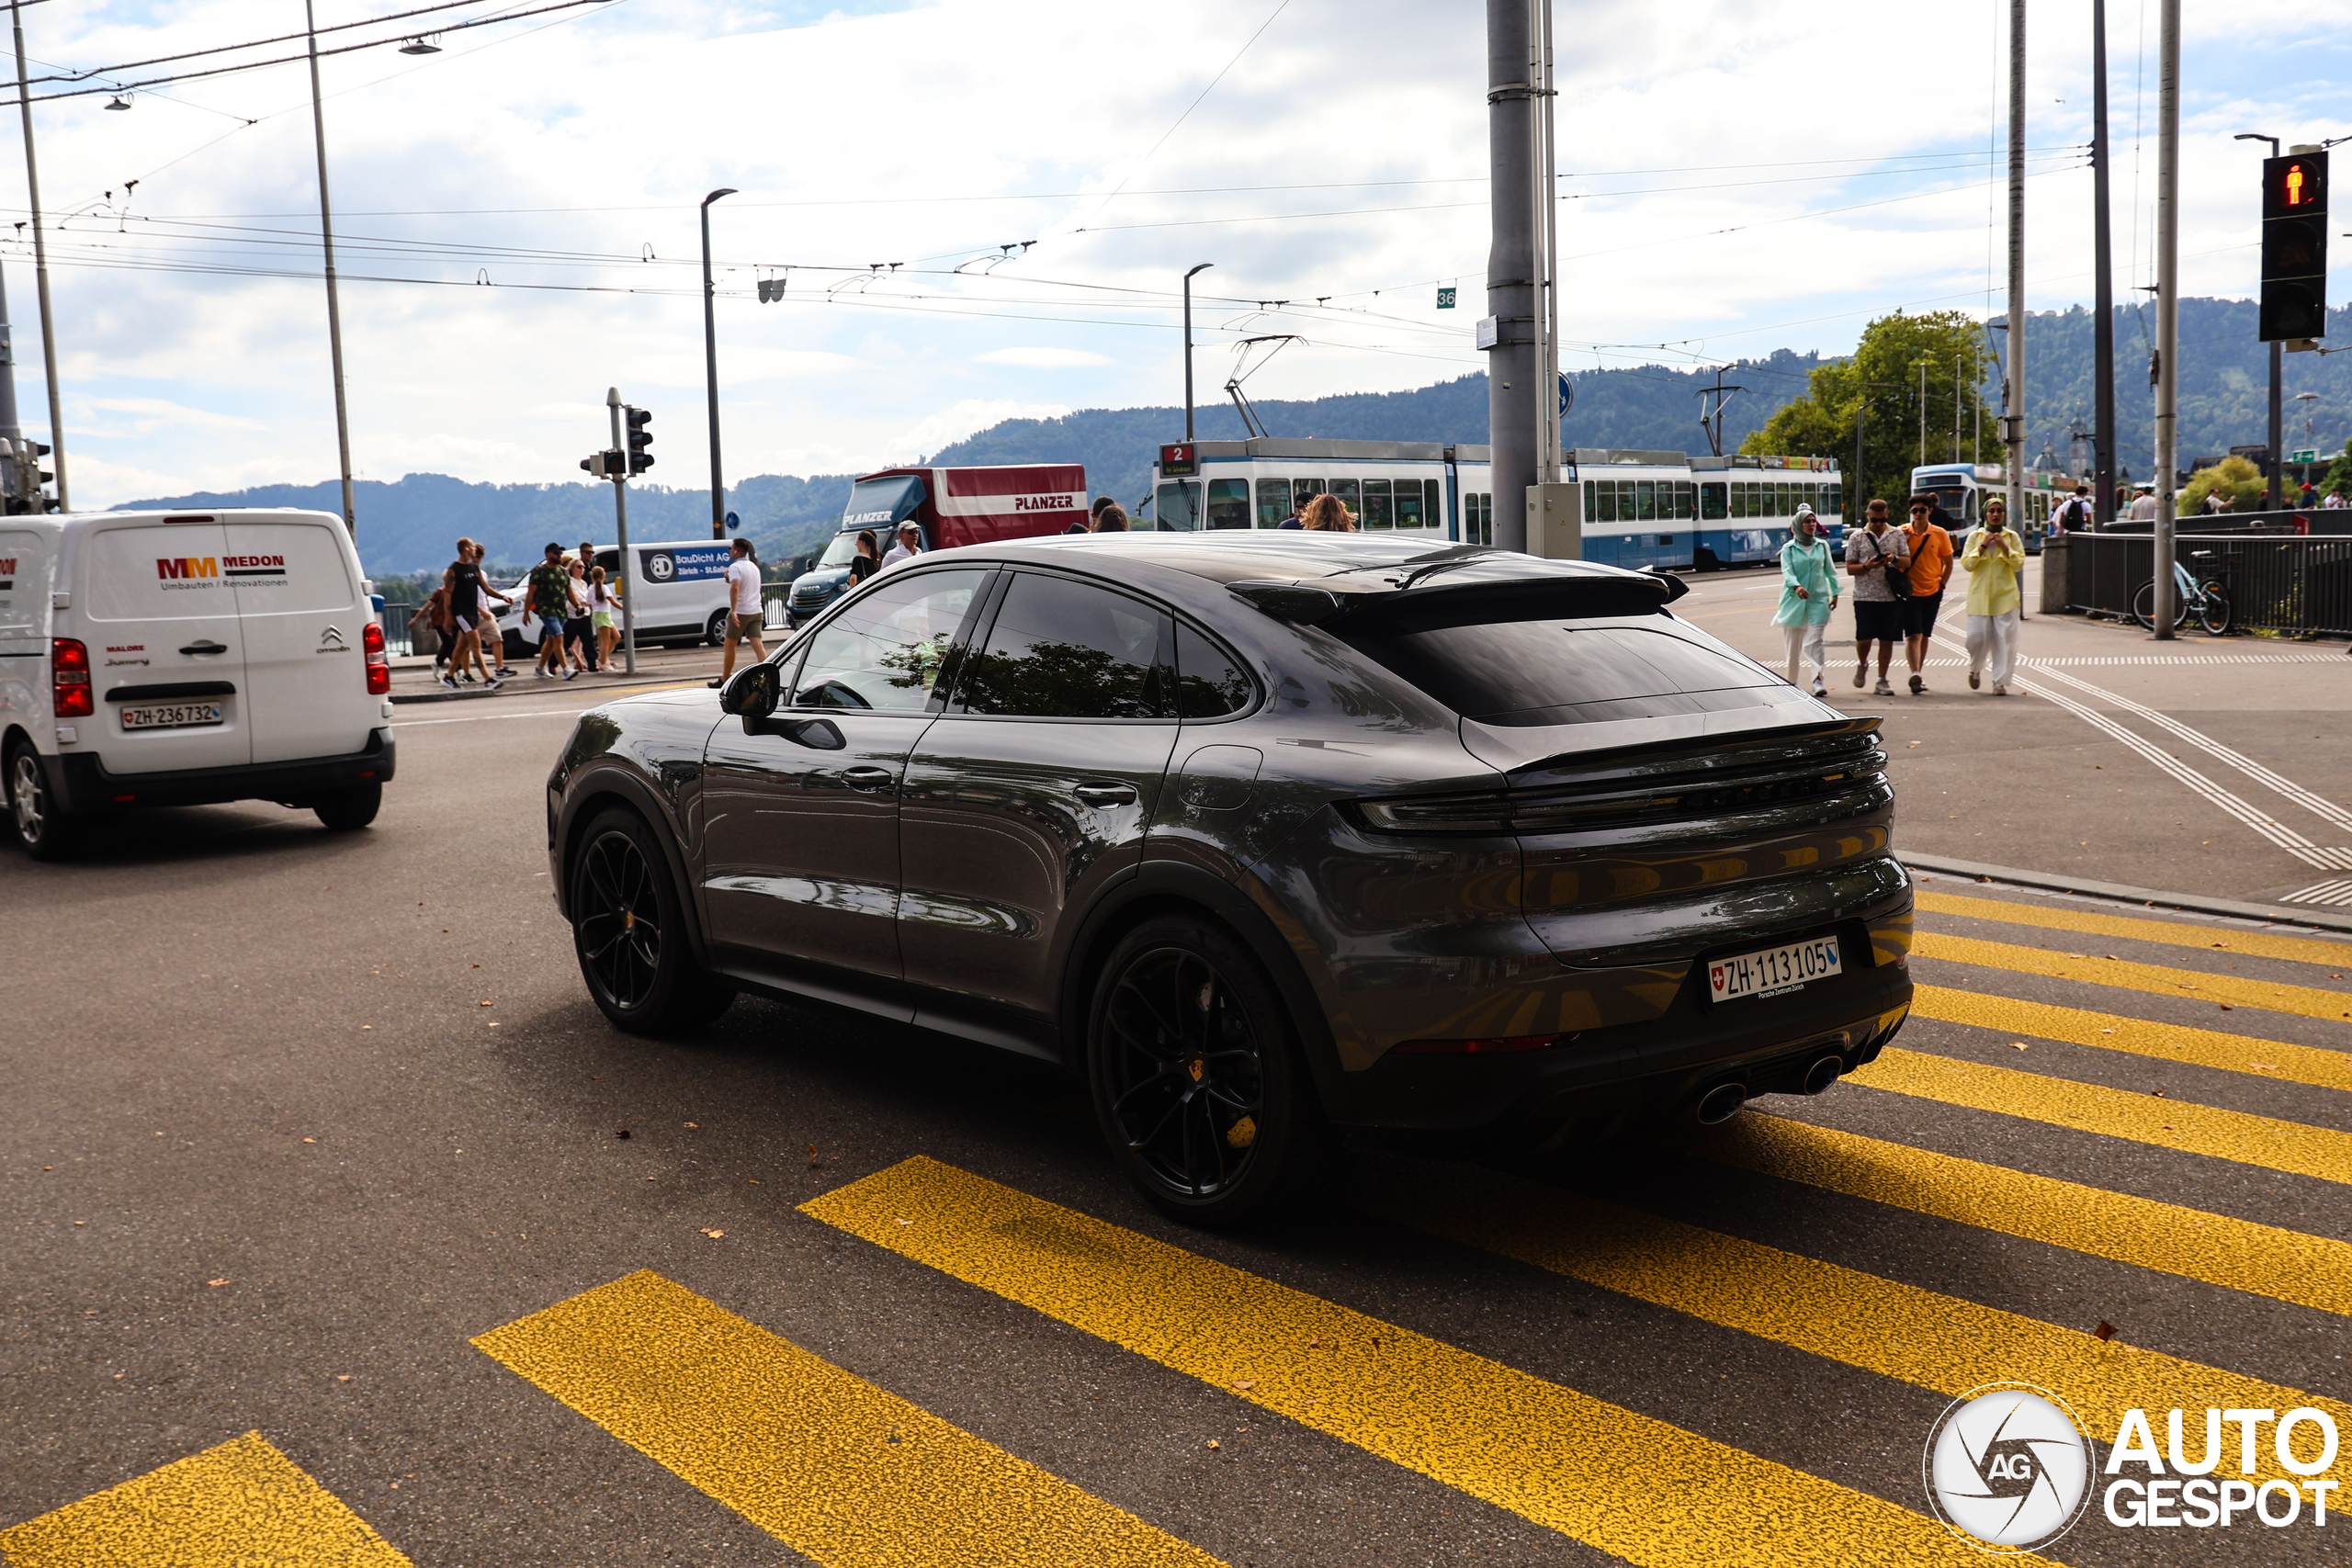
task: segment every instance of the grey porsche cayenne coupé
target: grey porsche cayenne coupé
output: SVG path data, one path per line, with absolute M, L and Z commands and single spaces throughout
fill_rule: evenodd
M 1054 1061 L 1082 1074 L 1113 1156 L 1156 1204 L 1199 1224 L 1234 1221 L 1302 1190 L 1333 1136 L 1554 1143 L 1674 1112 L 1719 1121 L 1761 1092 L 1815 1092 L 1875 1055 L 1906 1017 L 1912 887 L 1889 849 L 1892 800 L 1874 719 L 1845 716 L 1672 615 L 1677 579 L 1367 534 L 1102 534 L 942 551 L 878 575 L 723 689 L 621 699 L 581 717 L 547 784 L 551 873 L 593 998 L 620 1028 L 654 1032 L 707 1023 L 741 991 L 819 999 Z

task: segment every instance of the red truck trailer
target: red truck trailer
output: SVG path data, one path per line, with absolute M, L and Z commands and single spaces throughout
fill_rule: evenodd
M 859 534 L 872 533 L 880 550 L 887 555 L 901 525 L 911 521 L 919 526 L 926 550 L 1061 533 L 1087 518 L 1091 498 L 1082 464 L 1052 464 L 956 468 L 892 468 L 861 477 L 854 482 L 838 533 L 813 567 L 795 581 L 786 602 L 786 626 L 797 627 L 814 616 L 847 587 Z

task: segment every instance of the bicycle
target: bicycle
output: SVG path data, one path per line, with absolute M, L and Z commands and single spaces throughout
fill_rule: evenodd
M 2233 628 L 2232 607 L 2223 585 L 2216 580 L 2196 581 L 2184 564 L 2174 562 L 2175 590 L 2175 629 L 2185 626 L 2193 612 L 2204 630 L 2216 637 L 2225 635 Z M 2154 626 L 2155 581 L 2152 578 L 2135 595 L 2132 615 L 2137 624 L 2153 630 Z M 2191 558 L 2201 561 L 2211 560 L 2211 551 L 2197 551 Z

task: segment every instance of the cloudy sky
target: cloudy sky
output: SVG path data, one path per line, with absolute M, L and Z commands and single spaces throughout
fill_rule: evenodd
M 1199 395 L 1216 400 L 1243 336 L 1297 333 L 1247 385 L 1270 398 L 1408 388 L 1474 370 L 1487 247 L 1482 8 L 1469 0 L 865 0 L 852 5 L 612 0 L 557 11 L 523 0 L 497 10 L 471 3 L 395 26 L 444 28 L 433 55 L 361 48 L 322 63 L 356 466 L 368 479 L 424 470 L 506 482 L 579 479 L 578 457 L 605 443 L 605 388 L 656 411 L 658 480 L 707 483 L 696 204 L 713 187 L 738 189 L 711 209 L 728 473 L 842 471 L 913 457 L 1004 416 L 1180 398 L 1179 278 L 1195 262 Z M 1786 347 L 1844 351 L 1862 321 L 1897 307 L 1996 309 L 2005 3 L 1559 3 L 1564 335 L 1574 366 L 1713 362 Z M 183 490 L 332 478 L 335 462 L 307 71 L 298 62 L 139 88 L 157 75 L 300 53 L 294 0 L 40 0 L 24 10 L 27 48 L 37 93 L 130 86 L 35 104 L 74 502 L 85 506 Z M 2188 292 L 2247 296 L 2256 272 L 2256 154 L 2236 130 L 2313 141 L 2352 133 L 2352 1 L 2188 3 L 2182 253 Z M 2037 310 L 2089 299 L 2088 5 L 2035 0 L 2030 40 L 2029 274 Z M 2151 277 L 2156 6 L 2109 0 L 2119 299 Z M 27 428 L 47 424 L 20 147 L 0 152 L 5 268 Z M 322 28 L 429 4 L 318 0 Z M 250 51 L 153 67 L 133 62 L 251 41 Z M 380 25 L 326 34 L 329 46 L 396 37 Z

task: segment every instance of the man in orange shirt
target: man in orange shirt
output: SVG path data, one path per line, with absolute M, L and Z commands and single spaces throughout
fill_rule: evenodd
M 1908 550 L 1911 596 L 1901 604 L 1910 674 L 1909 690 L 1915 695 L 1927 693 L 1923 671 L 1927 650 L 1954 558 L 1950 533 L 1932 519 L 1937 502 L 1931 495 L 1915 494 L 1911 499 L 1908 520 L 1904 530 Z

